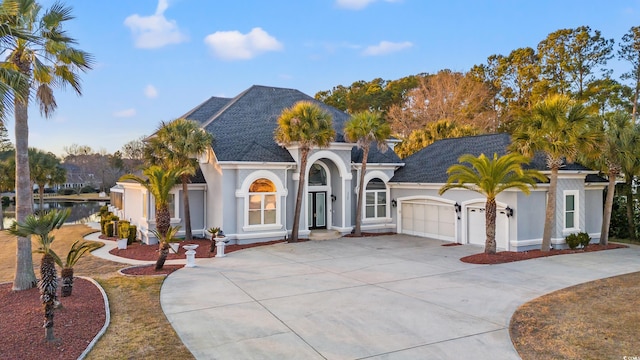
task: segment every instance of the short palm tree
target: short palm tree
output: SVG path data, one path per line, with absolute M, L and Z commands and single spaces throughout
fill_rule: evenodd
M 512 136 L 512 149 L 532 158 L 536 152 L 544 152 L 547 165 L 551 172 L 549 179 L 549 189 L 545 217 L 545 221 L 541 251 L 549 251 L 551 247 L 551 239 L 555 216 L 558 172 L 565 162 L 574 162 L 580 154 L 587 156 L 597 154 L 600 143 L 601 134 L 597 125 L 584 106 L 563 95 L 554 95 L 535 105 L 528 116 L 517 121 L 515 131 Z
M 195 174 L 198 167 L 197 156 L 208 150 L 211 146 L 213 139 L 212 135 L 203 130 L 198 123 L 190 120 L 182 119 L 178 119 L 168 123 L 162 123 L 157 132 L 150 138 L 144 149 L 145 157 L 151 164 L 167 167 L 177 167 L 185 170 L 179 175 L 182 183 L 182 190 L 183 208 L 185 223 L 185 240 L 192 240 L 192 234 L 188 190 L 188 186 L 189 178 Z
M 33 99 L 39 105 L 40 111 L 45 117 L 50 117 L 57 107 L 54 92 L 54 88 L 70 86 L 77 94 L 81 94 L 79 73 L 91 69 L 92 59 L 91 55 L 74 47 L 76 42 L 64 29 L 65 22 L 73 19 L 71 8 L 57 2 L 44 11 L 41 5 L 35 0 L 2 0 L 0 14 L 3 19 L 3 26 L 15 31 L 5 31 L 2 41 L 4 53 L 7 57 L 3 67 L 21 74 L 27 85 L 13 91 L 15 123 L 16 169 L 16 218 L 19 222 L 24 220 L 28 214 L 32 213 L 32 193 L 30 172 L 28 158 L 28 115 L 29 101 Z M 13 286 L 13 290 L 24 290 L 32 287 L 35 279 L 31 257 L 31 241 L 27 238 L 19 237 L 17 241 L 17 264 Z
M 41 211 L 44 207 L 44 190 L 46 185 L 52 185 L 66 182 L 66 173 L 65 169 L 61 167 L 59 159 L 52 152 L 47 152 L 33 148 L 29 148 L 29 162 L 31 179 L 34 184 L 38 185 L 39 203 L 39 208 Z
M 55 210 L 39 216 L 32 214 L 25 218 L 24 222 L 14 222 L 8 231 L 13 235 L 21 237 L 35 236 L 40 248 L 33 252 L 43 253 L 40 269 L 41 278 L 38 285 L 45 314 L 44 326 L 45 330 L 45 337 L 47 341 L 51 341 L 55 340 L 53 330 L 55 305 L 57 298 L 56 292 L 58 283 L 55 265 L 57 256 L 51 248 L 54 237 L 51 233 L 53 230 L 58 229 L 63 225 L 70 212 L 68 211 L 55 211 Z
M 294 144 L 298 145 L 300 163 L 299 172 L 299 178 L 294 215 L 293 227 L 291 237 L 289 241 L 294 242 L 298 241 L 299 226 L 301 207 L 306 180 L 307 159 L 311 150 L 316 147 L 322 148 L 328 146 L 335 137 L 335 131 L 332 125 L 332 116 L 317 104 L 309 101 L 299 101 L 291 107 L 284 110 L 278 119 L 278 126 L 274 135 L 275 141 L 284 146 L 288 146 Z
M 171 217 L 169 207 L 169 198 L 170 192 L 179 180 L 179 176 L 183 170 L 179 168 L 175 168 L 167 170 L 157 165 L 153 165 L 142 171 L 146 178 L 142 178 L 132 174 L 128 174 L 121 177 L 120 180 L 131 180 L 140 184 L 148 190 L 155 199 L 155 213 L 156 229 L 157 233 L 164 237 L 171 226 Z M 162 242 L 159 246 L 161 252 L 156 265 L 156 269 L 161 269 L 165 261 L 160 262 L 162 254 Z
M 621 174 L 623 167 L 629 168 L 628 164 L 636 162 L 640 153 L 640 137 L 637 128 L 632 121 L 630 114 L 623 112 L 615 112 L 604 117 L 602 126 L 603 136 L 603 140 L 600 147 L 600 156 L 595 158 L 581 160 L 587 165 L 606 174 L 609 180 L 603 214 L 603 219 L 600 238 L 600 245 L 608 245 L 609 230 L 612 212 L 616 181 L 618 176 Z M 635 226 L 633 228 L 635 232 Z
M 361 236 L 361 231 L 363 196 L 365 186 L 364 181 L 369 153 L 372 143 L 376 142 L 379 149 L 383 152 L 387 150 L 387 145 L 386 140 L 389 138 L 391 131 L 389 124 L 384 120 L 381 113 L 375 112 L 360 112 L 353 115 L 351 119 L 345 124 L 344 130 L 347 141 L 352 142 L 356 142 L 358 147 L 363 151 L 358 191 L 358 195 L 356 213 L 356 222 L 354 232 L 354 236 Z
M 159 247 L 160 253 L 155 266 L 155 270 L 161 270 L 165 263 L 169 253 L 170 247 L 171 242 L 176 239 L 176 234 L 180 231 L 180 226 L 172 227 L 170 225 L 166 232 L 163 234 L 156 230 L 152 230 L 152 232 L 158 239 L 159 243 Z
M 54 256 L 55 261 L 61 268 L 61 275 L 62 281 L 61 296 L 64 297 L 71 296 L 73 287 L 74 275 L 74 270 L 73 268 L 79 260 L 85 253 L 90 252 L 102 246 L 96 243 L 84 242 L 77 240 L 72 245 L 64 262 L 63 262 L 61 258 Z
M 516 188 L 527 194 L 531 193 L 529 189 L 536 186 L 536 180 L 545 181 L 546 177 L 536 170 L 525 170 L 521 167 L 529 162 L 528 158 L 518 153 L 510 153 L 499 157 L 495 153 L 491 159 L 482 154 L 478 157 L 468 154 L 462 155 L 459 159 L 459 164 L 452 165 L 447 171 L 449 175 L 447 182 L 439 191 L 440 195 L 452 188 L 462 188 L 477 192 L 486 196 L 485 212 L 486 238 L 484 252 L 488 254 L 496 254 L 496 248 L 495 232 L 497 211 L 496 196 L 503 191 L 512 188 Z

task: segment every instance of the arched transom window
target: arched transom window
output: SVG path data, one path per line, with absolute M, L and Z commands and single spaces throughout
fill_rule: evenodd
M 365 190 L 365 218 L 381 218 L 386 217 L 387 209 L 387 193 L 385 184 L 380 178 L 372 178 L 367 184 Z
M 322 186 L 327 185 L 327 175 L 325 170 L 323 166 L 315 162 L 310 168 L 308 178 L 308 182 L 309 186 Z
M 261 178 L 254 181 L 249 188 L 249 210 L 248 225 L 257 225 L 276 224 L 276 187 L 269 179 Z

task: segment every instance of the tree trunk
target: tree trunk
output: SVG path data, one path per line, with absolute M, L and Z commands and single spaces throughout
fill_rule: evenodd
M 4 225 L 4 216 L 3 207 L 1 201 L 0 202 L 0 231 L 5 230 Z
M 39 203 L 39 209 L 38 213 L 43 215 L 44 211 L 44 186 L 40 184 L 38 184 Z
M 626 208 L 629 238 L 634 241 L 636 240 L 636 231 L 634 215 L 635 211 L 634 212 L 633 190 L 632 186 L 633 182 L 633 176 L 627 175 L 625 181 L 625 186 L 627 194 Z
M 361 236 L 362 209 L 364 189 L 365 187 L 364 181 L 369 150 L 369 144 L 362 146 L 363 154 L 362 163 L 359 181 L 358 195 L 356 213 L 356 221 L 354 233 L 355 236 Z
M 556 203 L 557 183 L 558 173 L 559 167 L 556 163 L 551 168 L 551 172 L 547 203 L 545 217 L 545 222 L 544 226 L 542 243 L 541 247 L 541 251 L 546 252 L 550 251 L 551 245 L 551 237 L 555 222 Z
M 637 76 L 636 79 L 636 84 L 634 94 L 634 101 L 632 111 L 632 115 L 633 123 L 636 124 L 637 116 L 637 107 L 639 98 L 640 88 L 640 71 L 636 71 Z
M 485 209 L 486 238 L 485 245 L 485 254 L 496 254 L 496 239 L 495 241 L 496 227 L 497 205 L 494 198 L 487 198 Z
M 169 253 L 170 245 L 166 242 L 162 242 L 160 246 L 160 249 L 158 258 L 155 266 L 155 270 L 161 270 L 163 267 Z
M 299 179 L 297 192 L 295 209 L 294 214 L 294 219 L 291 237 L 290 236 L 289 242 L 297 242 L 298 238 L 300 218 L 301 207 L 304 188 L 306 184 L 306 170 L 307 160 L 309 149 L 307 148 L 301 148 L 300 153 L 301 161 L 299 173 Z
M 166 235 L 171 224 L 171 217 L 169 209 L 165 206 L 166 207 L 161 207 L 156 209 L 156 228 L 159 233 L 164 237 Z
M 43 308 L 45 315 L 44 323 L 43 327 L 45 328 L 45 338 L 47 341 L 51 341 L 55 340 L 53 331 L 54 321 L 54 314 L 56 301 L 57 283 L 57 276 L 54 259 L 49 253 L 42 256 L 41 265 L 41 278 L 39 286 Z
M 61 271 L 62 285 L 61 292 L 61 296 L 63 297 L 67 297 L 72 295 L 73 284 L 74 276 L 74 272 L 73 268 L 63 268 Z
M 608 243 L 610 222 L 612 213 L 612 209 L 614 197 L 616 177 L 618 173 L 616 170 L 610 168 L 609 175 L 608 173 L 609 180 L 604 208 L 603 219 L 601 230 L 600 239 L 600 245 L 607 245 Z
M 32 194 L 28 156 L 28 103 L 17 100 L 14 101 L 15 123 L 15 146 L 16 150 L 15 155 L 16 177 L 16 221 L 23 222 L 28 215 L 32 213 Z M 12 288 L 14 291 L 30 289 L 36 286 L 36 279 L 33 267 L 31 241 L 30 237 L 17 237 L 16 266 L 15 275 Z
M 188 175 L 183 175 L 181 176 L 183 195 L 183 207 L 185 226 L 185 241 L 192 241 L 192 233 L 189 202 L 188 189 Z

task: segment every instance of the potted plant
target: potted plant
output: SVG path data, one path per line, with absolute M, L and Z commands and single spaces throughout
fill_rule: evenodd
M 173 253 L 177 254 L 179 249 L 180 243 L 184 240 L 181 238 L 173 238 L 168 241 L 171 249 L 172 252 L 173 250 Z
M 118 231 L 117 248 L 120 249 L 126 249 L 129 239 L 130 227 L 128 223 L 124 222 L 120 224 Z
M 215 252 L 216 239 L 218 234 L 220 230 L 220 227 L 212 227 L 207 230 L 210 234 L 211 232 L 211 237 L 210 252 Z

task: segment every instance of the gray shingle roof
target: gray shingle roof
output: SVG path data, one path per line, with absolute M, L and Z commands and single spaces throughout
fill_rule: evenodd
M 477 156 L 483 153 L 487 156 L 491 156 L 495 153 L 501 156 L 507 153 L 507 148 L 511 142 L 510 134 L 501 133 L 446 139 L 437 141 L 423 149 L 404 159 L 405 166 L 397 170 L 390 182 L 421 183 L 445 183 L 448 177 L 446 171 L 452 164 L 457 164 L 460 156 L 464 154 L 470 154 Z M 536 155 L 527 168 L 542 170 L 547 170 L 544 154 L 536 154 Z M 581 170 L 585 171 L 589 169 L 577 163 L 565 165 L 561 170 Z M 590 176 L 588 181 L 597 181 L 596 177 Z
M 344 125 L 351 115 L 316 100 L 298 90 L 254 85 L 237 96 L 233 99 L 211 98 L 195 108 L 185 115 L 186 118 L 200 122 L 205 130 L 214 135 L 213 149 L 219 161 L 294 162 L 289 152 L 274 141 L 274 132 L 277 127 L 277 120 L 285 108 L 289 108 L 299 101 L 310 101 L 316 103 L 331 114 L 333 118 L 333 125 L 336 132 L 335 142 L 345 142 L 343 132 Z M 391 150 L 384 154 L 372 154 L 371 162 L 399 162 L 397 157 Z

